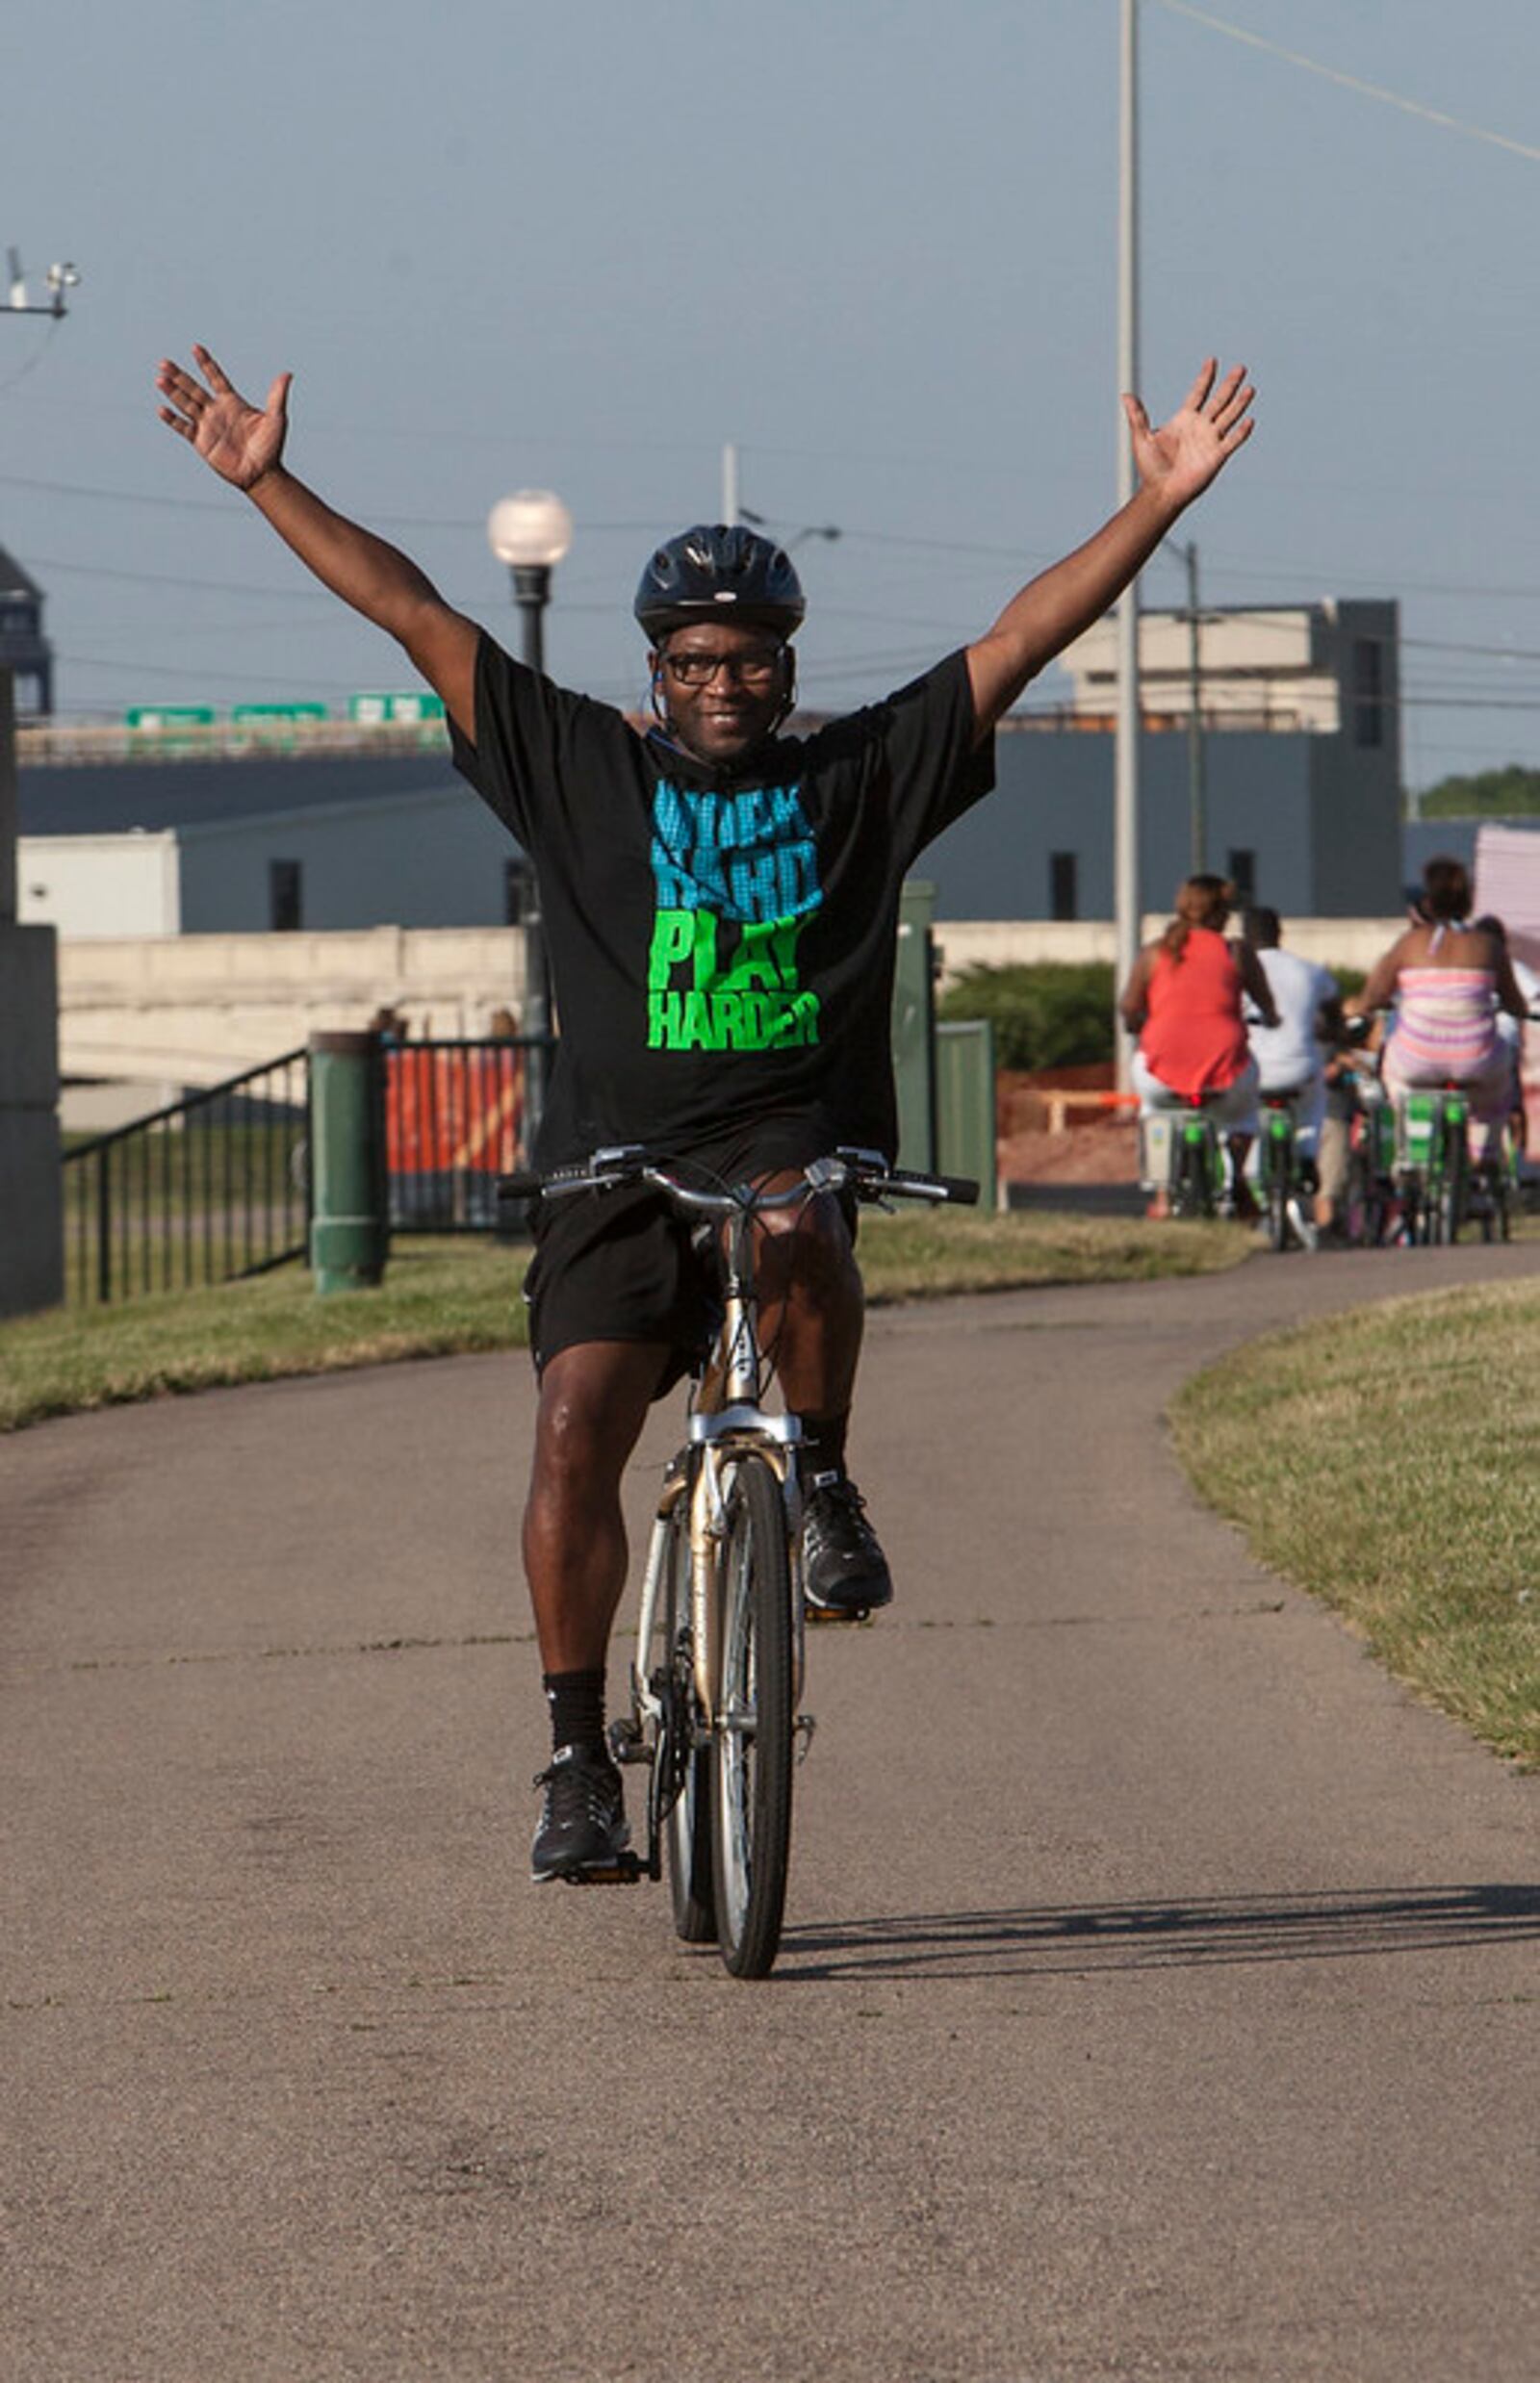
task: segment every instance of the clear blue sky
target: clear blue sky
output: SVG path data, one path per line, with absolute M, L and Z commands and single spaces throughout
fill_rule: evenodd
M 1014 587 L 1112 508 L 1114 474 L 1117 0 L 273 0 L 257 12 L 202 0 L 12 0 L 4 40 L 7 115 L 0 230 L 34 276 L 66 256 L 86 277 L 62 326 L 0 317 L 0 537 L 46 588 L 63 710 L 117 714 L 129 702 L 327 696 L 411 682 L 390 646 L 311 587 L 267 530 L 154 417 L 153 367 L 202 338 L 251 393 L 283 365 L 296 372 L 291 464 L 335 502 L 395 535 L 467 611 L 507 631 L 507 580 L 484 543 L 489 503 L 523 484 L 558 489 L 578 523 L 547 629 L 554 675 L 620 701 L 641 691 L 629 594 L 653 538 L 719 509 L 721 444 L 740 444 L 742 499 L 783 529 L 837 523 L 845 536 L 798 550 L 814 609 L 802 640 L 804 688 L 821 705 L 861 701 L 984 628 Z M 1408 782 L 1540 756 L 1540 519 L 1534 502 L 1538 161 L 1388 105 L 1142 0 L 1142 384 L 1152 413 L 1170 410 L 1205 351 L 1246 362 L 1260 384 L 1258 435 L 1182 531 L 1199 541 L 1205 600 L 1268 603 L 1336 594 L 1401 599 Z M 1527 0 L 1214 0 L 1210 13 L 1333 69 L 1540 149 L 1540 9 Z M 1181 602 L 1178 567 L 1157 561 L 1143 579 L 1146 603 Z

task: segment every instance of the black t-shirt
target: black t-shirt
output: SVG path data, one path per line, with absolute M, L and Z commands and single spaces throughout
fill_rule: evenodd
M 733 768 L 699 762 L 657 733 L 639 735 L 614 708 L 560 689 L 482 636 L 475 670 L 475 747 L 452 730 L 453 761 L 529 853 L 537 870 L 561 1035 L 535 1161 L 546 1168 L 579 1159 L 601 1145 L 632 1140 L 680 1157 L 778 1115 L 808 1118 L 825 1147 L 844 1141 L 894 1153 L 897 1132 L 889 1025 L 900 885 L 919 850 L 993 784 L 992 743 L 973 751 L 974 716 L 965 654 L 958 653 L 896 694 L 803 738 L 783 736 Z

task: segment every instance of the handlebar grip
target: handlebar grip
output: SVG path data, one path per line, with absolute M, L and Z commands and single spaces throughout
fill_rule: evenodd
M 878 1195 L 885 1192 L 954 1204 L 976 1205 L 979 1199 L 981 1187 L 976 1179 L 929 1174 L 910 1173 L 902 1169 L 894 1169 L 886 1178 L 878 1180 L 873 1187 Z
M 500 1201 L 512 1202 L 532 1200 L 540 1195 L 544 1188 L 544 1179 L 539 1173 L 531 1171 L 516 1171 L 499 1175 L 496 1180 L 496 1196 Z

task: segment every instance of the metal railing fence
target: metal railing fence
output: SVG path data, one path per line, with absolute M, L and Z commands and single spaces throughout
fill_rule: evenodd
M 236 1280 L 304 1256 L 309 1210 L 309 1060 L 302 1048 L 176 1102 L 125 1127 L 68 1146 L 63 1154 L 66 1297 L 71 1303 L 93 1304 Z
M 237 1280 L 307 1258 L 312 1203 L 311 1051 L 299 1049 L 187 1097 L 125 1127 L 75 1143 L 63 1153 L 67 1300 L 75 1304 L 99 1304 Z M 381 1043 L 376 1115 L 384 1136 L 389 1228 L 415 1234 L 484 1233 L 497 1229 L 496 1178 L 522 1166 L 526 1054 L 535 1041 L 553 1049 L 553 1037 Z

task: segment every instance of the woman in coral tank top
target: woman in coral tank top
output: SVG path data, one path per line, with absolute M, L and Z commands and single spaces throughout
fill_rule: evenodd
M 1202 874 L 1188 878 L 1176 893 L 1175 915 L 1161 937 L 1141 952 L 1118 1004 L 1125 1025 L 1141 1038 L 1131 1071 L 1142 1120 L 1203 1100 L 1227 1140 L 1236 1214 L 1252 1217 L 1256 1209 L 1243 1173 L 1245 1157 L 1257 1129 L 1257 1067 L 1249 1053 L 1241 1006 L 1248 998 L 1269 1026 L 1278 1023 L 1270 990 L 1255 954 L 1242 941 L 1226 939 L 1223 932 L 1235 901 L 1235 887 L 1219 877 Z M 1165 1182 L 1150 1181 L 1152 1215 L 1166 1214 Z

